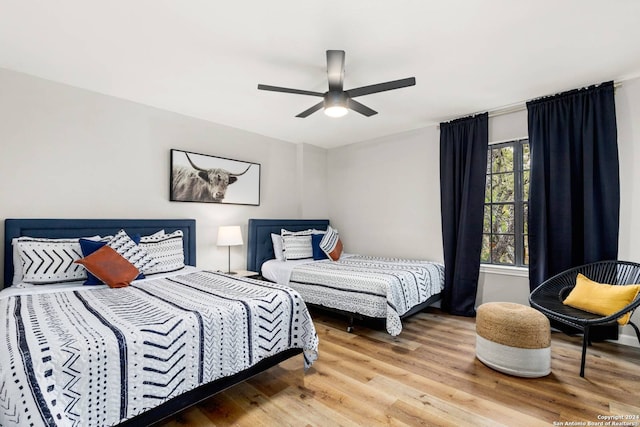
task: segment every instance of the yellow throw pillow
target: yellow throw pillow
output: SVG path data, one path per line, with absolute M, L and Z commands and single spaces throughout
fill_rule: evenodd
M 576 285 L 563 302 L 566 305 L 592 313 L 607 316 L 612 314 L 620 310 L 632 302 L 636 297 L 640 291 L 640 285 L 636 284 L 630 285 L 618 285 L 602 284 L 591 280 L 582 274 L 578 274 L 576 281 Z M 631 313 L 628 313 L 617 320 L 620 325 L 624 325 L 628 323 Z

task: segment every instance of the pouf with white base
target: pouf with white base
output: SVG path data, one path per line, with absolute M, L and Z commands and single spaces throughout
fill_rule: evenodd
M 483 304 L 477 308 L 476 327 L 476 357 L 488 367 L 507 374 L 523 377 L 539 377 L 548 375 L 551 371 L 550 332 L 549 320 L 540 312 L 530 307 L 515 303 L 501 302 L 493 302 Z

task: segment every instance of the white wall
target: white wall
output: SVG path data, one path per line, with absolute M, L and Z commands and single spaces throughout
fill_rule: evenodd
M 332 223 L 338 227 L 347 251 L 384 255 L 413 257 L 443 261 L 441 234 L 439 166 L 439 132 L 436 126 L 426 128 L 330 150 L 328 157 L 329 212 Z M 640 261 L 640 222 L 635 220 L 640 212 L 640 167 L 640 150 L 634 148 L 640 142 L 640 79 L 625 82 L 616 92 L 616 100 L 621 184 L 620 259 Z M 510 301 L 528 305 L 529 286 L 528 278 L 516 275 L 481 272 L 476 305 L 491 301 Z M 489 122 L 489 142 L 498 142 L 527 136 L 527 114 L 525 110 L 491 118 Z M 622 330 L 621 342 L 638 345 L 632 327 L 625 326 Z M 640 322 L 640 313 L 635 313 L 633 320 Z
M 442 260 L 439 172 L 439 142 L 437 128 L 430 127 L 370 141 L 329 150 L 328 165 L 329 212 L 332 224 L 339 230 L 347 252 Z
M 242 225 L 245 242 L 247 220 L 252 217 L 264 218 L 299 217 L 301 212 L 309 216 L 326 216 L 326 192 L 321 181 L 314 179 L 310 183 L 316 195 L 313 205 L 297 197 L 296 187 L 299 176 L 306 177 L 304 166 L 297 163 L 299 150 L 296 145 L 236 129 L 184 116 L 17 73 L 0 68 L 0 218 L 24 217 L 45 218 L 195 218 L 197 222 L 197 260 L 200 267 L 227 269 L 227 248 L 216 248 L 217 226 L 222 225 Z M 249 206 L 169 202 L 169 169 L 171 148 L 179 149 L 247 161 L 261 163 L 261 203 L 259 207 Z M 246 246 L 231 249 L 231 269 L 246 269 Z
M 298 217 L 308 219 L 320 219 L 329 218 L 327 200 L 327 150 L 319 147 L 308 144 L 297 144 L 297 155 L 298 175 L 297 179 L 298 189 L 298 197 L 300 201 Z
M 635 147 L 640 144 L 640 78 L 622 83 L 624 84 L 615 91 L 620 166 L 621 194 L 620 233 L 619 242 L 619 258 L 632 261 L 640 262 L 640 224 L 638 220 L 640 213 L 640 167 L 640 149 Z

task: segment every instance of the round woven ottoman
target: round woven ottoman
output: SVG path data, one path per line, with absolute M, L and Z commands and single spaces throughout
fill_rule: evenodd
M 493 369 L 510 375 L 533 378 L 547 375 L 551 372 L 550 329 L 549 320 L 540 312 L 530 307 L 515 303 L 501 302 L 493 302 L 483 304 L 477 308 L 476 329 L 476 357 L 483 363 Z

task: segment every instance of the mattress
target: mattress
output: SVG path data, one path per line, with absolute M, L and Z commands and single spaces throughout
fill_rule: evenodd
M 240 372 L 273 355 L 290 348 L 302 348 L 306 369 L 316 359 L 318 342 L 313 324 L 302 299 L 296 291 L 281 285 L 205 271 L 190 271 L 168 276 L 137 281 L 124 288 L 112 289 L 105 286 L 73 287 L 51 290 L 43 286 L 0 292 L 0 311 L 3 317 L 0 327 L 3 350 L 0 354 L 0 425 L 114 425 L 152 408 L 182 393 L 214 380 Z
M 361 255 L 342 256 L 338 261 L 325 260 L 319 261 L 300 261 L 296 263 L 277 261 L 268 261 L 263 264 L 262 271 L 263 276 L 296 289 L 307 303 L 370 317 L 386 319 L 386 328 L 390 335 L 398 335 L 402 329 L 401 317 L 415 307 L 440 294 L 444 285 L 444 264 L 429 261 L 376 257 Z

